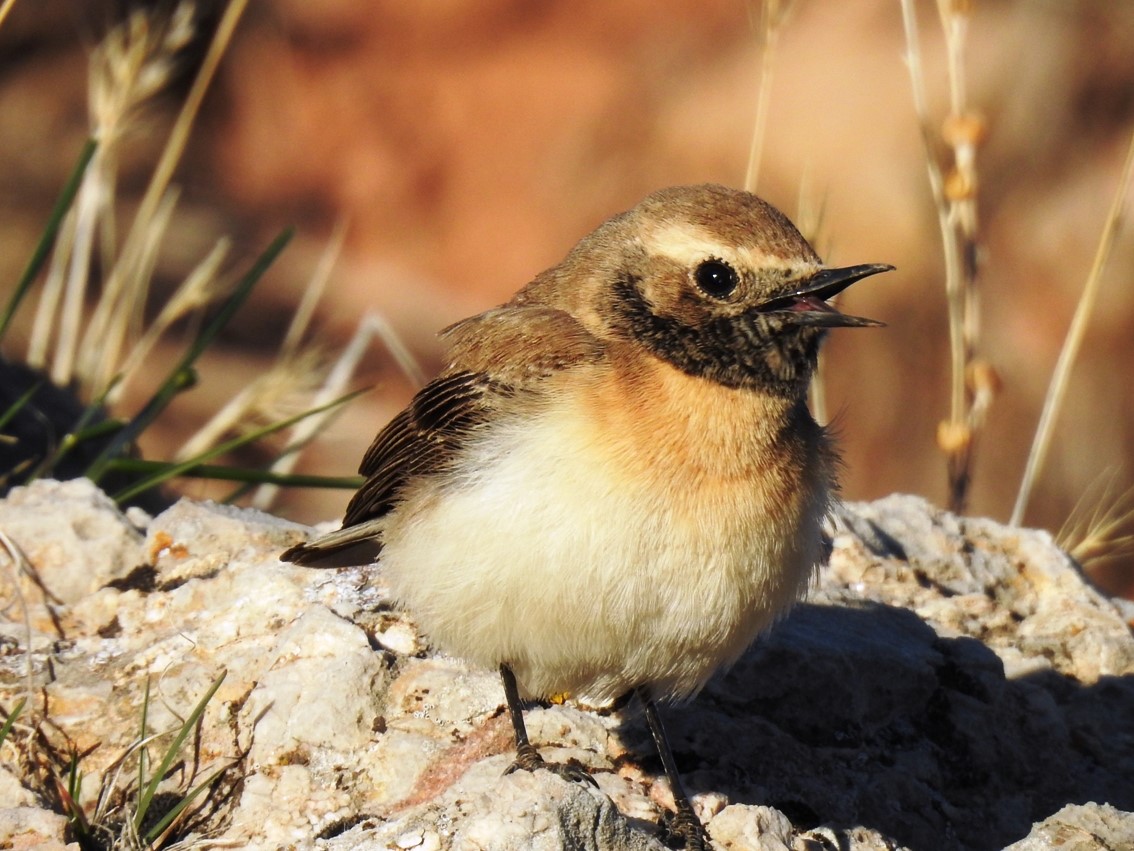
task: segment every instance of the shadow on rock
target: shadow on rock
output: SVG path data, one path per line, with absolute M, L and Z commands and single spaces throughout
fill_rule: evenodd
M 1134 677 L 1105 677 L 1087 687 L 1050 670 L 1008 680 L 999 656 L 973 638 L 941 638 L 911 611 L 879 604 L 834 607 L 807 604 L 755 645 L 732 670 L 714 680 L 694 703 L 664 711 L 676 757 L 690 794 L 711 790 L 725 793 L 733 803 L 771 805 L 788 815 L 798 830 L 825 825 L 870 827 L 914 849 L 972 851 L 996 850 L 1027 835 L 1032 825 L 1069 803 L 1106 802 L 1125 810 L 1134 809 Z M 624 733 L 640 754 L 650 750 L 641 716 L 631 716 Z

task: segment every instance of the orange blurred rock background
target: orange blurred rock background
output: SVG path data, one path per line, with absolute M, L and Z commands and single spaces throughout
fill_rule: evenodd
M 203 111 L 178 178 L 185 191 L 159 267 L 162 279 L 173 283 L 225 233 L 249 259 L 283 226 L 296 223 L 299 234 L 203 367 L 201 386 L 178 401 L 174 418 L 149 435 L 148 455 L 159 455 L 267 364 L 336 222 L 346 222 L 346 243 L 320 313 L 321 334 L 343 341 L 366 311 L 379 311 L 431 370 L 440 363 L 435 330 L 505 299 L 599 222 L 658 186 L 707 181 L 742 184 L 753 123 L 760 56 L 755 28 L 760 6 L 732 0 L 524 2 L 519 0 L 432 3 L 279 0 L 251 3 Z M 827 347 L 827 393 L 845 453 L 844 496 L 858 500 L 904 490 L 945 501 L 945 466 L 934 436 L 948 410 L 948 346 L 940 240 L 904 58 L 905 45 L 899 0 L 795 1 L 776 52 L 759 193 L 793 217 L 822 208 L 816 247 L 830 263 L 890 262 L 899 270 L 855 288 L 847 309 L 887 321 L 887 329 L 836 333 Z M 977 161 L 982 232 L 982 353 L 1004 381 L 979 446 L 969 511 L 1004 519 L 1010 514 L 1047 383 L 1099 239 L 1134 118 L 1134 5 L 1104 1 L 987 0 L 973 5 L 968 56 L 969 101 L 988 121 L 989 135 Z M 19 2 L 0 32 L 0 208 L 4 280 L 16 280 L 86 132 L 85 56 L 120 3 Z M 1108 474 L 1124 489 L 1132 483 L 1134 306 L 1134 240 L 1126 233 L 1117 244 L 1047 464 L 1025 520 L 1057 531 L 1082 495 Z M 350 407 L 306 458 L 303 469 L 328 474 L 351 474 L 373 434 L 408 398 L 413 389 L 384 353 L 375 349 L 358 381 L 378 389 Z M 140 195 L 177 104 L 171 95 L 123 162 L 124 195 Z M 933 114 L 946 113 L 946 74 L 936 3 L 917 3 Z M 278 512 L 309 521 L 336 516 L 349 494 L 285 493 Z

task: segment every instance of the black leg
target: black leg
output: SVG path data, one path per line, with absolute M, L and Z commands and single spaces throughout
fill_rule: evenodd
M 644 689 L 639 689 L 638 694 L 643 703 L 647 721 L 671 788 L 676 808 L 676 812 L 667 828 L 671 834 L 684 840 L 687 851 L 706 851 L 710 846 L 703 827 L 695 814 L 682 785 L 660 715 L 654 702 Z
M 590 775 L 583 766 L 575 762 L 566 765 L 547 763 L 530 743 L 523 717 L 523 706 L 514 674 L 507 665 L 501 664 L 500 669 L 507 705 L 515 737 L 517 757 L 505 773 L 512 773 L 518 770 L 533 771 L 540 769 L 546 769 L 569 781 L 578 782 L 585 782 L 597 787 L 597 783 Z
M 515 737 L 517 755 L 517 759 L 508 769 L 507 774 L 519 769 L 529 771 L 534 771 L 547 765 L 536 749 L 530 744 L 523 717 L 523 708 L 514 674 L 507 665 L 501 665 L 500 670 L 504 688 L 507 706 Z

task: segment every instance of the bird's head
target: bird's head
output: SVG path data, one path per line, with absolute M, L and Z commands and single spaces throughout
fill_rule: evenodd
M 827 269 L 788 218 L 753 194 L 712 185 L 668 188 L 650 195 L 634 209 L 610 221 L 582 242 L 568 263 L 593 269 L 588 299 L 599 304 L 588 323 L 604 336 L 614 336 L 637 344 L 682 370 L 726 385 L 794 395 L 802 394 L 813 370 L 822 336 L 829 328 L 875 326 L 883 323 L 842 313 L 829 301 L 857 280 L 894 268 L 880 263 Z

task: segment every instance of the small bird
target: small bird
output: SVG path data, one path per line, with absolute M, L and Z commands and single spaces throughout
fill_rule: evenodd
M 360 463 L 365 482 L 348 505 L 341 530 L 285 551 L 281 559 L 303 565 L 333 567 L 379 563 L 395 595 L 439 647 L 501 674 L 518 756 L 509 771 L 547 768 L 573 780 L 590 779 L 580 765 L 549 765 L 527 739 L 523 703 L 565 693 L 597 702 L 639 696 L 677 806 L 668 829 L 690 849 L 706 848 L 706 835 L 682 788 L 656 703 L 689 699 L 803 594 L 823 554 L 821 524 L 833 500 L 837 459 L 830 437 L 808 412 L 806 397 L 821 341 L 828 328 L 881 325 L 837 311 L 828 301 L 859 279 L 894 268 L 880 263 L 829 269 L 786 217 L 755 195 L 715 184 L 661 189 L 583 238 L 559 265 L 540 274 L 504 305 L 459 322 L 441 333 L 448 346 L 447 366 L 378 435 Z

